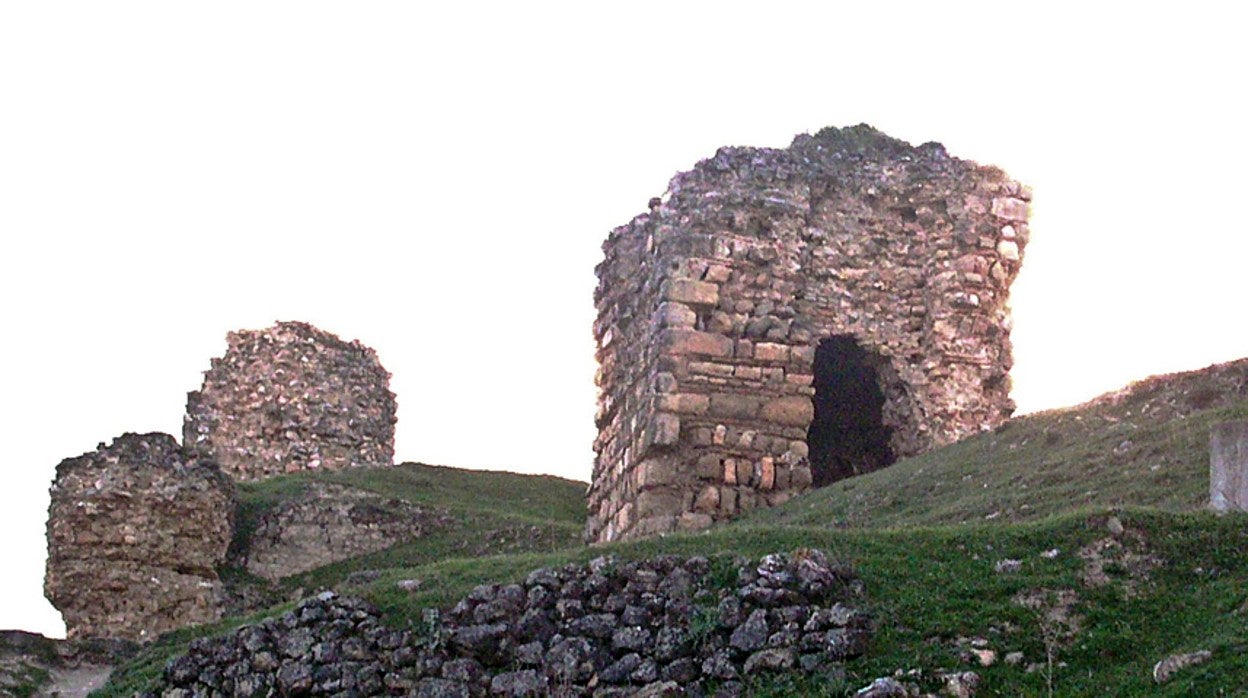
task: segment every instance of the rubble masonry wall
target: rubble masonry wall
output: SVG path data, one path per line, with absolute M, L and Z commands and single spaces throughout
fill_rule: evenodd
M 125 434 L 95 451 L 62 461 L 56 470 L 47 525 L 48 555 L 44 594 L 63 615 L 69 638 L 106 637 L 147 640 L 181 627 L 220 619 L 224 594 L 216 569 L 224 560 L 232 535 L 235 502 L 233 482 L 209 461 L 184 451 L 170 434 Z
M 356 341 L 348 342 L 303 322 L 281 322 L 268 329 L 231 332 L 227 337 L 228 350 L 221 359 L 213 359 L 200 390 L 189 393 L 183 432 L 183 445 L 212 457 L 231 476 L 242 482 L 305 469 L 338 469 L 362 465 L 393 465 L 396 398 L 388 388 L 390 375 L 381 365 L 374 351 Z

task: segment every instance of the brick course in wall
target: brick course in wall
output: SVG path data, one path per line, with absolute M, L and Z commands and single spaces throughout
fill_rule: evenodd
M 393 465 L 396 398 L 388 388 L 390 375 L 381 365 L 374 351 L 356 341 L 348 342 L 303 322 L 281 322 L 268 329 L 230 332 L 225 357 L 213 359 L 200 390 L 189 393 L 183 432 L 183 445 L 212 457 L 228 474 L 244 482 L 307 469 L 336 469 L 364 465 Z
M 820 481 L 861 473 L 999 424 L 1011 414 L 1008 290 L 1020 267 L 1027 242 L 1030 191 L 997 169 L 950 157 L 938 143 L 913 147 L 864 125 L 799 136 L 789 149 L 726 148 L 673 179 L 665 196 L 651 201 L 651 211 L 610 233 L 597 274 L 598 434 L 586 537 L 595 542 L 703 527 L 752 507 L 776 505 Z M 867 451 L 860 455 L 845 445 L 851 432 Z

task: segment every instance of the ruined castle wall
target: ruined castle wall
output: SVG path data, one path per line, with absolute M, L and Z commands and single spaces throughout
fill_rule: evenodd
M 171 435 L 155 433 L 124 435 L 92 452 L 60 462 L 52 488 L 47 532 L 49 549 L 44 593 L 64 617 L 70 639 L 101 636 L 147 641 L 169 630 L 220 619 L 224 592 L 215 569 L 224 561 L 231 537 L 235 504 L 233 482 L 213 463 L 184 451 Z
M 210 456 L 237 480 L 253 480 L 306 469 L 338 469 L 362 465 L 392 465 L 394 449 L 395 398 L 388 388 L 390 374 L 381 366 L 374 351 L 356 341 L 350 343 L 305 323 L 283 322 L 264 330 L 231 332 L 227 337 L 228 349 L 223 358 L 213 360 L 200 390 L 189 394 L 183 430 L 183 445 Z
M 808 436 L 815 414 L 815 358 L 821 341 L 839 335 L 865 350 L 883 403 L 880 419 L 892 456 L 912 455 L 1000 423 L 1011 414 L 1008 290 L 1019 269 L 1027 239 L 1028 191 L 996 169 L 949 157 L 938 143 L 915 148 L 862 126 L 798 137 L 788 150 L 728 148 L 673 179 L 664 198 L 607 239 L 596 292 L 600 403 L 586 538 L 601 541 L 704 526 L 745 509 L 781 503 L 813 482 Z M 834 477 L 885 465 L 864 459 Z
M 277 580 L 340 561 L 385 549 L 450 525 L 452 520 L 445 514 L 364 490 L 326 483 L 312 483 L 302 495 L 283 502 L 262 516 L 246 542 L 245 567 L 251 574 L 270 580 Z

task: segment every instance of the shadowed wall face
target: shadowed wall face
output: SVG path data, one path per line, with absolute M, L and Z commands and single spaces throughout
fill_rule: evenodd
M 651 201 L 650 211 L 610 233 L 595 295 L 599 398 L 594 472 L 588 499 L 587 540 L 603 541 L 701 528 L 755 507 L 777 505 L 813 485 L 877 468 L 1001 423 L 1013 412 L 1008 373 L 1012 365 L 1007 298 L 1027 245 L 1030 192 L 997 169 L 950 157 L 938 143 L 912 147 L 863 125 L 799 136 L 788 149 L 725 148 L 672 180 L 665 195 Z
M 821 341 L 816 351 L 814 366 L 814 417 L 808 433 L 809 456 L 814 487 L 823 486 L 840 479 L 872 471 L 891 464 L 896 460 L 889 443 L 893 430 L 883 424 L 884 395 L 880 387 L 880 377 L 875 367 L 881 360 L 868 354 L 852 337 L 838 336 Z

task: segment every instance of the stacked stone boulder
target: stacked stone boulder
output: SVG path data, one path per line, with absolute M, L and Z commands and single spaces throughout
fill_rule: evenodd
M 164 632 L 221 618 L 223 590 L 216 569 L 224 561 L 231 540 L 235 502 L 233 482 L 210 460 L 183 450 L 170 434 L 126 434 L 93 452 L 60 462 L 52 488 L 47 532 L 48 556 L 44 594 L 63 615 L 69 638 L 104 637 L 149 640 Z
M 651 201 L 651 211 L 610 233 L 597 274 L 598 433 L 586 538 L 595 542 L 702 527 L 746 509 L 780 503 L 814 482 L 809 438 L 816 415 L 816 355 L 824 341 L 842 341 L 862 355 L 882 402 L 876 427 L 887 439 L 887 456 L 864 460 L 834 477 L 872 469 L 1002 423 L 1011 413 L 1008 290 L 1020 267 L 1028 238 L 1029 191 L 997 169 L 950 157 L 938 143 L 914 147 L 863 126 L 799 136 L 788 149 L 726 148 L 672 180 L 664 197 Z
M 265 330 L 231 332 L 227 337 L 228 349 L 223 358 L 213 360 L 200 390 L 189 394 L 183 430 L 183 444 L 215 459 L 228 474 L 243 482 L 309 469 L 331 470 L 364 465 L 392 465 L 394 451 L 395 397 L 388 387 L 390 375 L 381 365 L 374 351 L 356 341 L 348 342 L 303 322 L 281 322 Z
M 245 544 L 247 548 L 243 565 L 253 575 L 272 580 L 287 577 L 335 562 L 378 551 L 449 525 L 452 519 L 444 513 L 425 509 L 404 501 L 382 496 L 360 489 L 324 483 L 311 483 L 304 493 L 283 502 L 260 518 Z
M 849 569 L 829 562 L 818 550 L 771 555 L 752 565 L 741 559 L 734 580 L 718 583 L 717 563 L 707 559 L 667 556 L 631 563 L 603 557 L 588 564 L 534 570 L 523 583 L 481 585 L 445 614 L 427 613 L 423 627 L 414 632 L 387 628 L 367 603 L 328 592 L 284 614 L 219 638 L 195 641 L 187 654 L 168 663 L 161 683 L 147 695 L 182 696 L 332 695 L 515 696 L 737 695 L 749 681 L 775 672 L 838 673 L 843 662 L 864 653 L 871 631 L 867 616 L 852 606 L 862 599 L 861 584 Z

